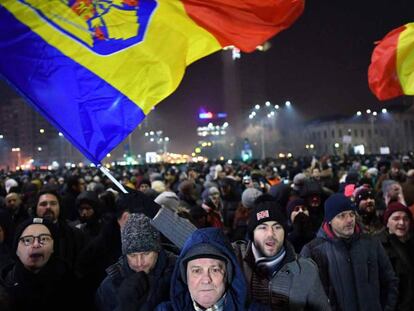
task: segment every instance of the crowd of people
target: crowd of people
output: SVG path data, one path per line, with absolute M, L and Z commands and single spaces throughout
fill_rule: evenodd
M 336 310 L 351 311 L 414 310 L 414 240 L 413 236 L 414 192 L 414 159 L 409 155 L 390 157 L 371 156 L 271 159 L 246 163 L 235 161 L 179 164 L 155 164 L 130 167 L 113 167 L 113 174 L 128 191 L 123 192 L 95 167 L 65 168 L 52 171 L 32 171 L 0 172 L 0 310 L 98 310 L 173 311 L 292 310 Z M 159 226 L 155 220 L 165 211 L 173 214 L 172 220 Z M 176 243 L 182 236 L 184 243 Z

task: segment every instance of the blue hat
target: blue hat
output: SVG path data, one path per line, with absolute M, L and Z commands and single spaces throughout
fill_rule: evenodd
M 353 211 L 357 210 L 353 202 L 343 194 L 341 193 L 336 193 L 332 195 L 326 200 L 324 207 L 325 213 L 324 221 L 329 222 L 336 216 L 341 213 L 345 211 Z

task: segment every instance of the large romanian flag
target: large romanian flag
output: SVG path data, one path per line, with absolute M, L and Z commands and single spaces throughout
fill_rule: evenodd
M 203 57 L 230 45 L 247 52 L 253 51 L 257 46 L 284 29 L 288 28 L 303 12 L 305 0 L 0 0 L 0 75 L 12 85 L 93 163 L 97 164 L 141 122 L 154 106 L 174 91 L 182 79 L 186 66 Z
M 378 43 L 373 52 L 368 72 L 368 79 L 370 88 L 379 100 L 388 100 L 403 95 L 414 95 L 414 23 L 409 23 L 390 32 Z

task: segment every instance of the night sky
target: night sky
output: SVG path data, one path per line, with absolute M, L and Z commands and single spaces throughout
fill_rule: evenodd
M 274 37 L 271 41 L 272 45 L 271 49 L 264 53 L 242 54 L 242 58 L 238 60 L 241 70 L 242 93 L 248 93 L 249 85 L 254 85 L 257 79 L 264 82 L 262 98 L 266 98 L 274 104 L 281 104 L 288 100 L 295 106 L 295 110 L 305 119 L 311 119 L 329 115 L 351 115 L 360 109 L 385 107 L 403 101 L 404 97 L 386 102 L 379 102 L 369 90 L 367 79 L 367 72 L 375 42 L 381 39 L 391 30 L 414 20 L 414 0 L 308 0 L 306 4 L 304 13 L 292 27 Z M 157 118 L 164 117 L 169 120 L 164 126 L 170 133 L 178 149 L 184 148 L 187 141 L 175 137 L 188 136 L 189 123 L 196 127 L 196 118 L 199 107 L 203 105 L 217 111 L 223 104 L 222 62 L 220 52 L 192 64 L 188 69 L 186 75 L 177 91 L 158 106 L 155 112 Z M 236 112 L 242 118 L 247 118 L 249 109 L 256 103 L 263 104 L 259 98 L 256 100 L 248 96 L 242 96 L 241 110 Z M 194 133 L 189 139 L 197 141 Z
M 404 97 L 384 103 L 379 102 L 369 90 L 367 80 L 367 71 L 375 41 L 382 39 L 389 31 L 406 23 L 414 21 L 414 0 L 308 0 L 303 14 L 291 28 L 279 34 L 271 40 L 272 48 L 266 52 L 255 52 L 251 54 L 243 54 L 236 64 L 240 73 L 241 93 L 240 109 L 227 113 L 240 115 L 240 118 L 247 118 L 248 110 L 255 104 L 263 104 L 262 100 L 268 100 L 275 104 L 281 104 L 290 99 L 298 113 L 306 119 L 310 119 L 328 115 L 352 114 L 361 109 L 372 108 L 377 109 L 403 101 Z M 197 114 L 200 107 L 215 111 L 223 110 L 224 101 L 223 70 L 222 56 L 220 52 L 198 61 L 189 67 L 183 80 L 176 92 L 163 101 L 149 116 L 147 124 L 154 129 L 159 126 L 171 139 L 170 150 L 190 152 L 197 140 L 195 129 L 197 120 Z M 3 96 L 9 96 L 2 85 L 0 91 Z M 143 131 L 136 131 L 134 137 L 143 136 Z

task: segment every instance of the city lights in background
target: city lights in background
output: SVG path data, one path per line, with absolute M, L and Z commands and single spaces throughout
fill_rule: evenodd
M 222 136 L 227 134 L 227 128 L 229 127 L 229 123 L 225 122 L 221 125 L 214 125 L 214 124 L 210 122 L 207 126 L 201 126 L 197 127 L 197 135 L 202 137 L 213 136 Z
M 365 113 L 368 115 L 377 116 L 379 112 L 369 109 L 366 109 Z M 389 111 L 385 108 L 382 108 L 381 111 L 382 114 L 387 114 L 388 112 Z M 356 112 L 356 116 L 358 116 L 358 117 L 363 115 L 363 112 L 359 110 L 359 111 Z
M 227 118 L 227 113 L 222 112 L 218 113 L 206 112 L 200 112 L 199 115 L 199 119 L 203 120 L 216 119 L 222 119 Z

